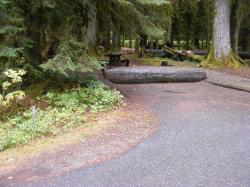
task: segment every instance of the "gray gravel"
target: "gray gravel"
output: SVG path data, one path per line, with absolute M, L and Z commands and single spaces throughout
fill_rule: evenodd
M 40 181 L 29 183 L 18 184 L 15 186 L 44 186 L 48 187 L 53 186 L 115 186 L 120 187 L 135 186 L 154 187 L 158 186 L 189 187 L 201 186 L 222 187 L 246 187 L 250 185 L 250 94 L 248 93 L 215 86 L 204 82 L 192 84 L 157 84 L 135 85 L 119 85 L 120 89 L 134 102 L 144 102 L 158 116 L 161 126 L 157 133 L 124 155 L 114 160 L 75 171 L 62 176 Z
M 232 75 L 229 75 L 229 74 L 216 71 L 209 70 L 205 70 L 207 75 L 207 82 L 212 83 L 212 84 L 225 87 L 242 91 L 245 91 L 250 93 L 250 79 L 240 77 Z

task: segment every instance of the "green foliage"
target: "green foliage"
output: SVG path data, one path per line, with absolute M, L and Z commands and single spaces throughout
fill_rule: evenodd
M 82 108 L 77 108 L 69 106 L 70 107 L 58 108 L 52 108 L 50 107 L 45 110 L 36 109 L 36 113 L 34 118 L 31 111 L 27 111 L 24 113 L 14 117 L 3 123 L 0 128 L 0 133 L 3 140 L 2 147 L 4 149 L 10 148 L 15 146 L 18 144 L 26 144 L 33 139 L 39 137 L 51 135 L 55 135 L 61 132 L 60 127 L 66 128 L 73 127 L 77 125 L 82 125 L 84 122 L 84 113 Z
M 19 18 L 19 15 L 11 11 L 12 5 L 13 2 L 8 0 L 1 0 L 0 3 L 0 21 L 1 25 L 0 30 L 0 60 L 2 63 L 6 63 L 20 56 L 24 51 L 24 50 L 23 46 L 19 45 L 18 40 L 21 39 L 20 36 L 25 30 L 23 26 L 23 20 Z
M 47 74 L 45 78 L 50 78 L 55 77 L 59 78 L 71 77 L 70 72 L 78 71 L 87 72 L 99 70 L 102 68 L 102 64 L 88 55 L 91 50 L 96 52 L 96 49 L 89 49 L 91 37 L 96 37 L 95 41 L 101 38 L 106 29 L 110 29 L 109 33 L 117 31 L 135 35 L 145 34 L 152 37 L 164 37 L 167 23 L 169 22 L 171 5 L 169 0 L 157 0 L 153 1 L 145 0 L 109 0 L 105 1 L 89 0 L 76 0 L 72 1 L 68 0 L 49 0 L 37 1 L 29 0 L 25 1 L 7 0 L 0 0 L 0 21 L 1 25 L 0 30 L 0 62 L 2 62 L 0 66 L 0 72 L 8 68 L 13 68 L 22 67 L 29 71 L 29 76 L 33 79 L 45 75 L 40 73 L 40 66 L 45 72 L 50 74 L 51 76 Z M 93 14 L 97 14 L 96 19 L 92 23 Z M 19 65 L 20 59 L 24 59 L 24 63 Z M 99 33 L 89 33 L 93 31 L 97 30 Z M 92 24 L 97 28 L 90 29 Z M 90 47 L 94 48 L 100 43 L 95 46 Z
M 23 32 L 24 30 L 24 28 L 20 28 L 15 26 L 5 26 L 1 28 L 0 29 L 0 34 L 11 34 L 9 33 L 14 34 L 16 34 L 20 32 Z
M 59 46 L 56 55 L 46 63 L 41 65 L 44 71 L 50 72 L 50 73 L 54 74 L 58 74 L 69 78 L 69 74 L 72 72 L 77 72 L 75 71 L 84 72 L 90 72 L 102 69 L 102 64 L 98 62 L 98 61 L 94 59 L 89 57 L 87 54 L 87 47 L 85 44 L 78 42 L 70 40 L 66 41 Z
M 103 83 L 93 81 L 88 83 L 88 87 L 84 88 L 80 88 L 76 90 L 69 90 L 62 93 L 57 93 L 52 91 L 47 93 L 47 94 L 39 99 L 45 102 L 49 102 L 49 107 L 44 110 L 37 108 L 35 111 L 34 109 L 25 111 L 24 113 L 20 113 L 10 118 L 6 121 L 0 123 L 0 146 L 2 150 L 14 147 L 19 144 L 26 144 L 32 140 L 39 137 L 56 135 L 64 132 L 66 129 L 84 125 L 86 120 L 86 111 L 97 112 L 104 111 L 119 106 L 122 102 L 122 97 L 118 91 L 113 90 L 109 90 Z
M 160 38 L 161 36 L 162 38 L 165 33 L 166 29 L 166 25 L 167 25 L 170 17 L 171 11 L 171 5 L 170 1 L 164 0 L 157 0 L 153 1 L 147 0 L 136 0 L 138 1 L 130 0 L 112 0 L 113 6 L 109 6 L 114 9 L 112 10 L 116 12 L 119 8 L 120 12 L 121 13 L 117 14 L 119 21 L 123 22 L 124 24 L 129 26 L 124 30 L 130 30 L 132 33 L 135 29 L 137 33 L 138 34 L 144 34 L 150 37 Z M 126 19 L 123 18 L 125 17 Z
M 208 44 L 212 37 L 211 32 L 212 34 L 212 29 L 213 19 L 214 13 L 213 0 L 197 0 L 193 1 L 187 0 L 172 0 L 173 8 L 173 25 L 172 23 L 173 29 L 173 35 L 172 37 L 178 41 L 178 48 L 190 49 L 192 47 L 192 43 L 195 48 L 204 48 L 204 40 L 206 40 L 206 48 L 209 48 Z M 183 40 L 185 40 L 185 45 L 181 45 Z M 202 47 L 199 42 L 199 41 L 202 41 Z
M 63 93 L 58 94 L 51 92 L 48 93 L 45 97 L 52 105 L 52 103 L 59 107 L 63 107 L 81 105 L 81 104 L 85 106 L 85 108 L 89 110 L 94 113 L 107 110 L 113 108 L 121 103 L 123 97 L 120 94 L 120 92 L 114 90 L 110 91 L 107 86 L 104 85 L 104 84 L 97 81 L 91 81 L 86 88 L 82 88 L 78 90 L 72 91 L 67 91 Z
M 23 52 L 23 48 L 14 48 L 7 47 L 0 49 L 0 58 L 4 58 L 8 59 L 11 58 L 15 58 L 19 57 L 22 52 Z
M 3 94 L 1 95 L 0 104 L 1 107 L 8 105 L 13 101 L 19 102 L 20 100 L 24 99 L 25 95 L 25 93 L 24 92 L 20 90 L 20 87 L 23 82 L 23 77 L 27 72 L 22 69 L 15 70 L 11 69 L 7 69 L 3 74 L 4 75 L 2 79 L 2 81 L 5 80 L 2 84 L 2 90 Z

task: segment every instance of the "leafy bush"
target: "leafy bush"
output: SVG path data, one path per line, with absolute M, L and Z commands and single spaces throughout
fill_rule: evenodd
M 44 110 L 40 109 L 27 110 L 26 112 L 22 113 L 8 119 L 7 121 L 3 122 L 0 121 L 0 150 L 14 147 L 18 144 L 26 144 L 30 141 L 35 138 L 40 137 L 51 135 L 56 135 L 62 133 L 65 129 L 83 125 L 85 120 L 85 114 L 88 109 L 92 112 L 98 112 L 103 111 L 114 108 L 121 104 L 123 98 L 118 91 L 114 90 L 110 90 L 102 83 L 96 81 L 88 82 L 88 87 L 84 88 L 80 88 L 77 90 L 69 90 L 65 92 L 61 93 L 49 92 L 44 96 L 39 99 L 44 100 L 50 104 L 48 108 Z
M 0 95 L 0 106 L 5 106 L 9 105 L 12 101 L 16 101 L 17 102 L 21 100 L 25 97 L 25 93 L 24 92 L 20 90 L 20 86 L 22 85 L 23 81 L 22 75 L 23 77 L 26 73 L 27 72 L 22 69 L 15 70 L 13 69 L 9 69 L 3 72 L 4 75 L 3 78 L 4 81 L 1 86 L 2 91 L 2 95 Z
M 119 91 L 113 90 L 109 90 L 107 86 L 106 87 L 103 83 L 96 81 L 91 81 L 93 82 L 89 82 L 87 87 L 86 88 L 82 88 L 78 90 L 72 91 L 67 91 L 63 93 L 55 94 L 57 93 L 50 92 L 44 97 L 49 100 L 51 104 L 55 103 L 54 104 L 59 107 L 75 106 L 81 104 L 85 105 L 87 109 L 94 113 L 111 109 L 120 104 L 123 98 Z
M 44 71 L 57 76 L 60 78 L 64 77 L 69 78 L 73 78 L 71 72 L 90 72 L 102 69 L 102 64 L 99 62 L 94 58 L 89 57 L 87 54 L 87 46 L 83 43 L 77 42 L 73 40 L 67 40 L 63 42 L 62 42 L 58 48 L 57 53 L 52 59 L 49 59 L 47 63 L 41 65 L 41 66 Z
M 76 126 L 84 123 L 84 108 L 78 108 L 69 106 L 71 107 L 57 108 L 58 107 L 52 108 L 50 107 L 44 110 L 37 109 L 33 117 L 32 111 L 27 111 L 21 115 L 13 117 L 6 122 L 1 124 L 0 131 L 1 136 L 4 140 L 1 147 L 4 149 L 13 147 L 18 144 L 25 144 L 34 138 L 49 135 L 55 135 L 61 132 L 60 128 L 67 128 Z

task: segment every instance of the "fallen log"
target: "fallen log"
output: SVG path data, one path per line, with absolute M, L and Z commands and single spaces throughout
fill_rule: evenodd
M 195 54 L 191 52 L 193 51 L 178 51 L 167 46 L 165 46 L 164 45 L 163 50 L 165 54 L 165 57 L 175 60 L 179 61 L 183 61 L 187 60 L 190 61 L 199 62 L 203 60 L 201 58 L 197 58 L 197 56 L 193 55 Z
M 183 61 L 189 57 L 184 53 L 182 53 L 171 48 L 167 46 L 164 46 L 163 48 L 164 54 L 165 52 L 166 57 L 170 58 L 174 60 Z
M 187 82 L 198 82 L 203 80 L 207 78 L 206 74 L 203 70 L 196 68 L 187 68 L 165 67 L 155 67 L 142 66 L 138 67 L 122 67 L 111 69 L 109 69 L 105 70 L 105 78 L 110 81 L 114 83 L 125 84 L 132 84 L 153 83 L 166 83 Z

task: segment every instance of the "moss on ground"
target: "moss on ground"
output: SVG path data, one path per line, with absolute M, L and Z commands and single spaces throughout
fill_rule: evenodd
M 215 51 L 214 48 L 211 48 L 210 52 L 207 59 L 203 60 L 200 64 L 199 66 L 202 67 L 211 69 L 224 68 L 224 67 L 231 68 L 239 68 L 247 65 L 248 64 L 244 61 L 237 55 L 233 52 L 227 57 L 226 57 L 221 60 L 216 59 L 215 54 L 214 55 Z

